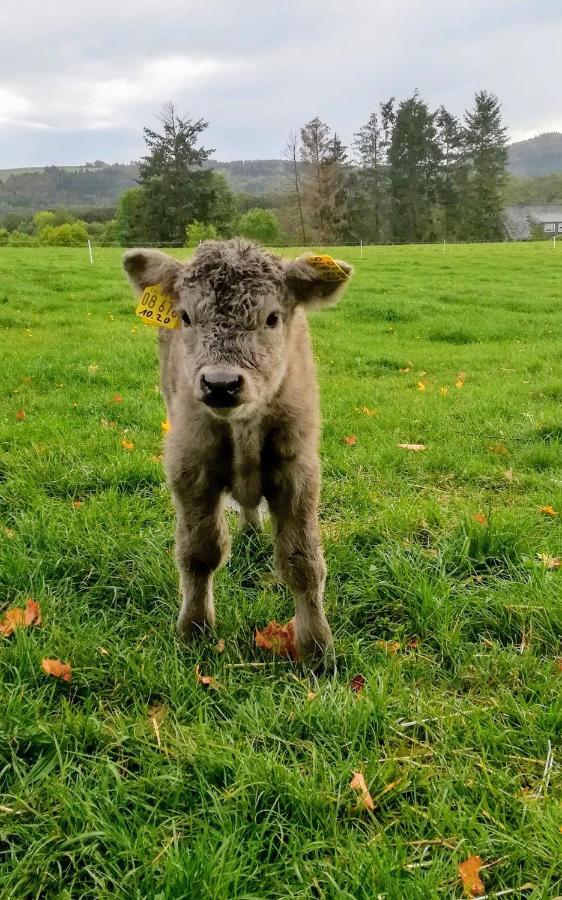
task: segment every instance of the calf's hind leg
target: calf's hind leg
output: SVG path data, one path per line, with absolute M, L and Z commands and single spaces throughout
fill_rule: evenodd
M 189 641 L 206 627 L 214 627 L 215 617 L 212 584 L 214 571 L 223 563 L 229 552 L 230 542 L 220 494 L 207 497 L 193 497 L 174 489 L 174 500 L 177 514 L 176 537 L 176 561 L 179 572 L 183 600 L 178 619 L 178 632 L 184 640 Z

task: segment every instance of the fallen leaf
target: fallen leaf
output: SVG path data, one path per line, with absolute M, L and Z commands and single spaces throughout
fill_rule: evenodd
M 353 790 L 359 794 L 358 806 L 373 811 L 375 808 L 375 804 L 367 787 L 364 776 L 361 772 L 355 772 L 349 786 Z
M 160 725 L 166 716 L 167 712 L 166 708 L 157 704 L 148 709 L 149 720 L 152 728 L 155 734 L 158 747 L 161 748 L 160 729 Z
M 150 458 L 152 462 L 158 463 L 162 462 L 163 457 L 162 454 L 155 454 L 150 456 Z
M 464 386 L 464 380 L 462 379 L 458 379 L 455 383 L 456 388 L 458 389 L 462 389 Z
M 442 397 L 447 396 L 449 392 L 449 389 L 446 387 L 440 387 L 439 392 Z
M 220 688 L 220 683 L 213 677 L 215 676 L 202 675 L 200 671 L 200 666 L 196 664 L 195 669 L 195 675 L 197 682 L 207 687 L 217 690 Z
M 5 536 L 9 539 L 13 539 L 15 536 L 15 531 L 12 529 L 4 525 L 3 529 Z
M 477 514 L 472 515 L 472 520 L 473 520 L 484 526 L 488 524 L 487 516 L 481 513 L 477 513 Z
M 485 889 L 484 885 L 479 875 L 480 870 L 482 866 L 482 860 L 480 856 L 472 856 L 458 865 L 459 874 L 462 880 L 464 891 L 466 897 L 475 897 L 484 893 Z
M 113 396 L 112 401 L 115 403 L 119 403 L 123 402 L 123 399 L 121 395 L 117 393 Z
M 293 660 L 298 660 L 297 649 L 295 643 L 293 625 L 291 621 L 284 626 L 272 620 L 262 631 L 256 628 L 255 635 L 255 640 L 256 646 L 270 651 L 279 656 L 286 656 Z
M 511 468 L 504 470 L 503 476 L 507 482 L 513 482 L 513 470 Z
M 41 667 L 45 673 L 62 679 L 67 682 L 70 682 L 72 677 L 72 670 L 70 664 L 64 663 L 57 659 L 52 659 L 46 658 L 41 661 Z
M 107 419 L 102 417 L 101 420 L 101 424 L 103 428 L 110 429 L 115 428 L 117 423 L 114 421 L 107 420 Z
M 123 448 L 128 451 L 132 451 L 134 448 L 134 443 L 126 439 L 123 439 L 121 443 L 122 443 Z
M 166 420 L 161 423 L 162 430 L 166 433 L 170 432 L 171 428 L 171 423 L 167 420 Z
M 358 694 L 362 692 L 365 686 L 366 682 L 365 678 L 362 674 L 358 674 L 354 676 L 349 685 L 351 691 Z
M 425 382 L 419 381 L 418 380 L 417 387 L 418 385 L 418 390 L 422 392 L 425 391 L 427 386 Z
M 315 699 L 316 695 L 316 693 L 310 690 L 308 690 L 307 693 L 307 701 L 310 702 Z
M 409 639 L 406 645 L 407 649 L 417 649 L 419 646 L 419 640 L 417 636 L 413 636 L 413 637 Z
M 26 417 L 25 411 L 23 409 L 19 409 L 16 413 L 15 417 L 17 421 L 23 421 Z
M 16 607 L 6 611 L 0 623 L 0 634 L 6 637 L 11 636 L 17 628 L 26 628 L 33 624 L 41 625 L 41 613 L 39 605 L 34 599 L 27 599 L 25 609 Z
M 224 639 L 221 638 L 217 643 L 215 648 L 218 654 L 219 653 L 223 653 L 225 649 L 225 643 Z
M 546 515 L 550 517 L 554 517 L 558 515 L 558 512 L 554 510 L 552 506 L 549 505 L 545 506 L 539 507 L 539 511 Z
M 355 435 L 348 435 L 343 438 L 345 444 L 349 446 L 353 446 L 357 443 L 357 439 Z
M 73 506 L 77 509 L 78 509 L 83 505 L 84 501 L 78 500 L 74 500 L 73 502 Z
M 99 369 L 99 365 L 95 364 L 91 364 L 88 366 L 88 370 L 91 374 L 95 374 L 97 373 Z
M 378 640 L 374 643 L 378 648 L 390 655 L 396 655 L 400 648 L 400 642 L 394 640 L 392 641 L 382 640 Z
M 109 655 L 109 651 L 105 648 L 101 646 L 97 648 L 98 652 L 102 655 L 105 656 Z
M 410 372 L 410 367 L 406 367 L 404 368 L 400 368 L 399 371 L 401 374 L 405 374 Z
M 546 569 L 552 570 L 560 568 L 562 563 L 561 557 L 556 557 L 552 556 L 547 553 L 540 553 L 536 555 L 538 559 Z
M 494 453 L 500 455 L 507 455 L 508 451 L 504 444 L 500 443 L 493 444 L 489 448 L 489 452 Z
M 427 449 L 426 445 L 422 444 L 417 444 L 401 443 L 396 446 L 402 449 L 414 452 L 418 452 L 423 451 Z
M 371 409 L 366 406 L 363 406 L 360 411 L 364 414 L 369 417 L 373 417 L 379 413 L 376 409 Z

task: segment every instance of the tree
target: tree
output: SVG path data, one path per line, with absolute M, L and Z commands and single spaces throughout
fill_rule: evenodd
M 144 127 L 144 139 L 149 152 L 141 161 L 139 169 L 139 181 L 146 194 L 146 213 L 147 237 L 151 240 L 165 243 L 184 242 L 186 225 L 197 219 L 206 223 L 209 219 L 216 193 L 213 172 L 201 168 L 213 151 L 198 145 L 199 138 L 209 124 L 202 119 L 196 120 L 180 118 L 171 102 L 164 107 L 160 118 L 163 129 L 161 133 Z
M 403 241 L 418 241 L 436 239 L 435 205 L 437 197 L 437 181 L 439 161 L 439 148 L 436 138 L 435 113 L 431 113 L 417 92 L 412 97 L 400 103 L 395 116 L 388 156 L 392 204 L 392 227 L 394 240 Z
M 0 227 L 0 246 L 2 245 L 6 245 L 8 242 L 10 234 L 7 229 L 2 227 L 1 229 Z
M 209 207 L 207 223 L 215 228 L 218 236 L 225 238 L 230 236 L 239 212 L 236 197 L 230 189 L 224 175 L 212 171 L 210 182 L 212 193 Z
M 367 240 L 380 241 L 388 240 L 390 233 L 390 199 L 387 155 L 392 131 L 394 97 L 385 104 L 381 104 L 379 113 L 373 112 L 367 121 L 354 136 L 353 145 L 356 153 L 357 167 L 353 173 L 350 191 L 351 218 L 355 235 Z
M 39 233 L 44 228 L 48 226 L 52 226 L 56 224 L 54 212 L 43 210 L 35 213 L 32 220 L 35 233 Z
M 217 230 L 213 224 L 205 224 L 196 220 L 195 220 L 186 227 L 186 246 L 191 247 L 196 247 L 203 241 L 217 238 L 218 234 Z
M 507 149 L 506 129 L 502 124 L 500 103 L 494 94 L 484 91 L 476 92 L 474 109 L 465 113 L 465 142 L 469 165 L 469 174 L 466 219 L 468 239 L 477 241 L 498 240 L 504 236 L 504 228 L 502 223 L 503 191 L 506 183 Z
M 141 186 L 125 191 L 119 199 L 116 214 L 116 230 L 120 244 L 124 246 L 147 242 L 149 230 L 147 221 L 148 215 L 148 204 L 146 192 Z
M 462 235 L 465 221 L 463 205 L 466 199 L 467 181 L 467 170 L 464 134 L 458 119 L 441 106 L 436 113 L 436 138 L 439 148 L 438 198 L 442 222 L 442 235 L 446 240 L 457 238 Z
M 304 245 L 307 239 L 305 226 L 298 159 L 299 153 L 299 145 L 297 136 L 295 132 L 290 132 L 284 152 L 285 159 L 288 159 L 291 165 L 291 188 L 288 193 L 288 201 L 287 205 L 290 219 L 296 220 L 296 227 L 290 228 L 298 233 L 300 239 Z
M 280 227 L 278 218 L 272 210 L 267 210 L 256 208 L 249 211 L 239 218 L 236 227 L 236 233 L 257 242 L 271 246 L 279 242 L 280 238 Z
M 64 245 L 75 246 L 87 243 L 88 237 L 88 231 L 85 223 L 78 220 L 72 223 L 67 223 L 57 226 L 47 226 L 40 231 L 38 235 L 39 244 L 52 245 Z
M 301 147 L 300 152 L 303 172 L 302 183 L 302 203 L 305 219 L 309 223 L 312 234 L 324 242 L 329 242 L 341 239 L 345 230 L 347 216 L 346 175 L 347 153 L 336 133 L 332 138 L 330 128 L 316 116 L 301 129 Z

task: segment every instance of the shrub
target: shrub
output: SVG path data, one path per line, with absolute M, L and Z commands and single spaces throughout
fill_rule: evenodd
M 189 247 L 196 247 L 201 241 L 215 239 L 219 236 L 216 227 L 211 224 L 205 224 L 199 221 L 195 220 L 186 227 L 186 245 Z
M 272 245 L 279 242 L 281 235 L 280 224 L 278 219 L 272 210 L 255 208 L 250 210 L 240 217 L 237 223 L 236 230 L 238 234 L 260 243 Z
M 88 241 L 88 233 L 85 222 L 77 221 L 72 224 L 68 223 L 57 226 L 47 226 L 40 231 L 38 238 L 40 243 L 46 245 L 59 245 L 74 246 L 84 244 Z

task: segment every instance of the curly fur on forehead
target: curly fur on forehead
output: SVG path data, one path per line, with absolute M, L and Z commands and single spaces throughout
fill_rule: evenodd
M 284 269 L 281 260 L 244 239 L 235 238 L 228 241 L 206 241 L 199 246 L 188 268 L 186 283 L 205 282 L 215 294 L 218 300 L 223 293 L 227 292 L 231 295 L 233 291 L 244 293 L 248 291 L 264 293 L 285 285 Z

